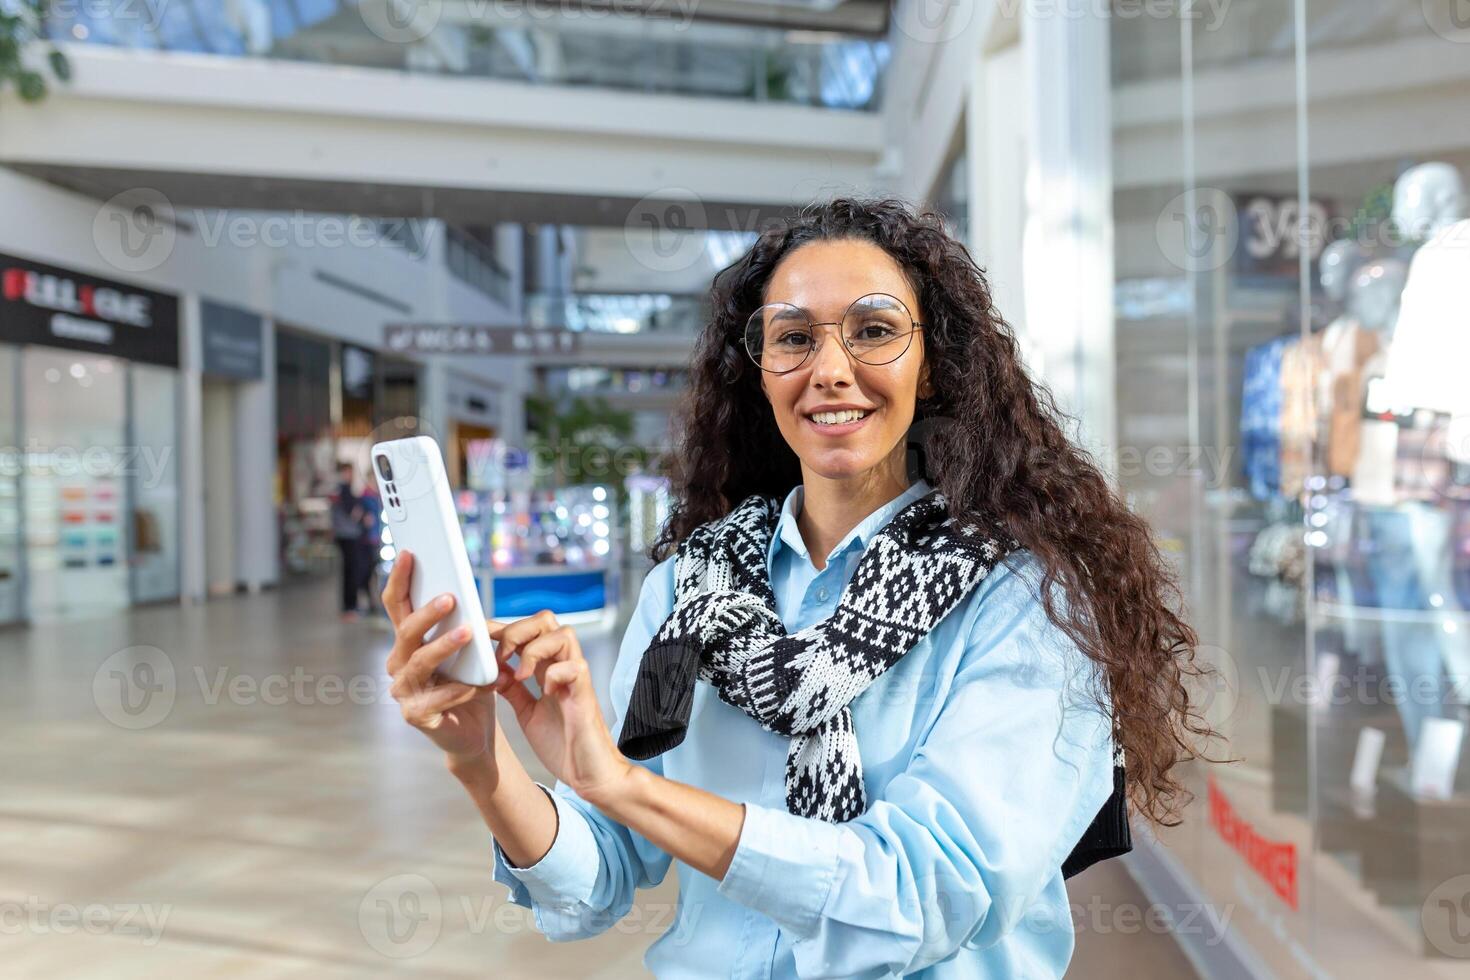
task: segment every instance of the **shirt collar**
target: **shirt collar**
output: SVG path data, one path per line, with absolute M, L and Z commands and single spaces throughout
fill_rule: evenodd
M 861 550 L 865 550 L 873 536 L 906 506 L 930 492 L 932 488 L 925 480 L 919 479 L 895 499 L 879 507 L 855 526 L 833 549 L 829 560 L 855 545 Z M 785 498 L 775 532 L 772 537 L 767 556 L 769 567 L 781 545 L 785 545 L 801 558 L 811 560 L 797 523 L 804 497 L 804 487 L 799 483 Z

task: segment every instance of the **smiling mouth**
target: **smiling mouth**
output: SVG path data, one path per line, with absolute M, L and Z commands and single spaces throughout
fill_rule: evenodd
M 872 410 L 859 410 L 854 409 L 837 411 L 809 413 L 807 417 L 816 424 L 820 426 L 830 425 L 834 426 L 848 424 L 861 420 L 870 415 Z

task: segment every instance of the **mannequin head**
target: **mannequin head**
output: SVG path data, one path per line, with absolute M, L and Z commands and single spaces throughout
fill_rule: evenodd
M 1348 292 L 1348 310 L 1366 328 L 1390 333 L 1397 322 L 1400 299 L 1408 277 L 1408 269 L 1406 263 L 1394 258 L 1384 258 L 1370 261 L 1362 265 L 1352 277 Z
M 1320 271 L 1320 282 L 1327 296 L 1335 303 L 1343 303 L 1347 295 L 1351 278 L 1358 266 L 1366 257 L 1358 243 L 1350 239 L 1341 239 L 1330 244 L 1324 249 L 1319 261 Z
M 1395 185 L 1393 217 L 1401 232 L 1411 240 L 1427 240 L 1445 228 L 1465 218 L 1466 197 L 1463 179 L 1454 167 L 1445 163 L 1428 163 L 1410 169 L 1401 176 Z

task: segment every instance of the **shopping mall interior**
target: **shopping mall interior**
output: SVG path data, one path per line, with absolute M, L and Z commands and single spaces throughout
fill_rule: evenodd
M 1210 676 L 1195 694 L 1221 742 L 1181 770 L 1193 797 L 1172 827 L 1133 818 L 1133 851 L 1066 881 L 1075 945 L 1069 977 L 1470 978 L 1470 347 L 1462 289 L 1470 280 L 1470 12 L 1465 0 L 845 0 L 0 0 L 0 478 L 0 972 L 13 977 L 255 976 L 632 977 L 650 975 L 643 954 L 678 919 L 679 883 L 672 874 L 592 939 L 554 944 L 492 874 L 492 838 L 431 742 L 403 722 L 385 665 L 395 635 L 378 595 L 397 554 L 387 522 L 342 523 L 342 499 L 376 500 L 375 443 L 424 435 L 437 440 L 482 609 L 499 622 L 549 610 L 576 631 L 609 720 L 611 672 L 671 505 L 670 454 L 715 276 L 808 205 L 838 197 L 894 198 L 936 213 L 977 262 L 1026 359 L 1168 560 Z M 536 779 L 553 782 L 508 717 L 505 732 Z

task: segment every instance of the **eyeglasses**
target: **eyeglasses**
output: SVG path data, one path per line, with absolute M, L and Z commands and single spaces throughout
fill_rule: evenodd
M 822 323 L 813 322 L 805 310 L 788 303 L 771 303 L 758 308 L 748 320 L 743 338 L 747 353 L 761 370 L 775 374 L 784 374 L 798 369 L 808 362 L 820 344 L 816 326 L 840 326 L 843 345 L 858 362 L 874 366 L 889 363 L 902 356 L 910 346 L 913 334 L 925 325 L 914 320 L 902 301 L 888 294 L 872 293 L 855 300 L 846 310 L 841 321 Z

